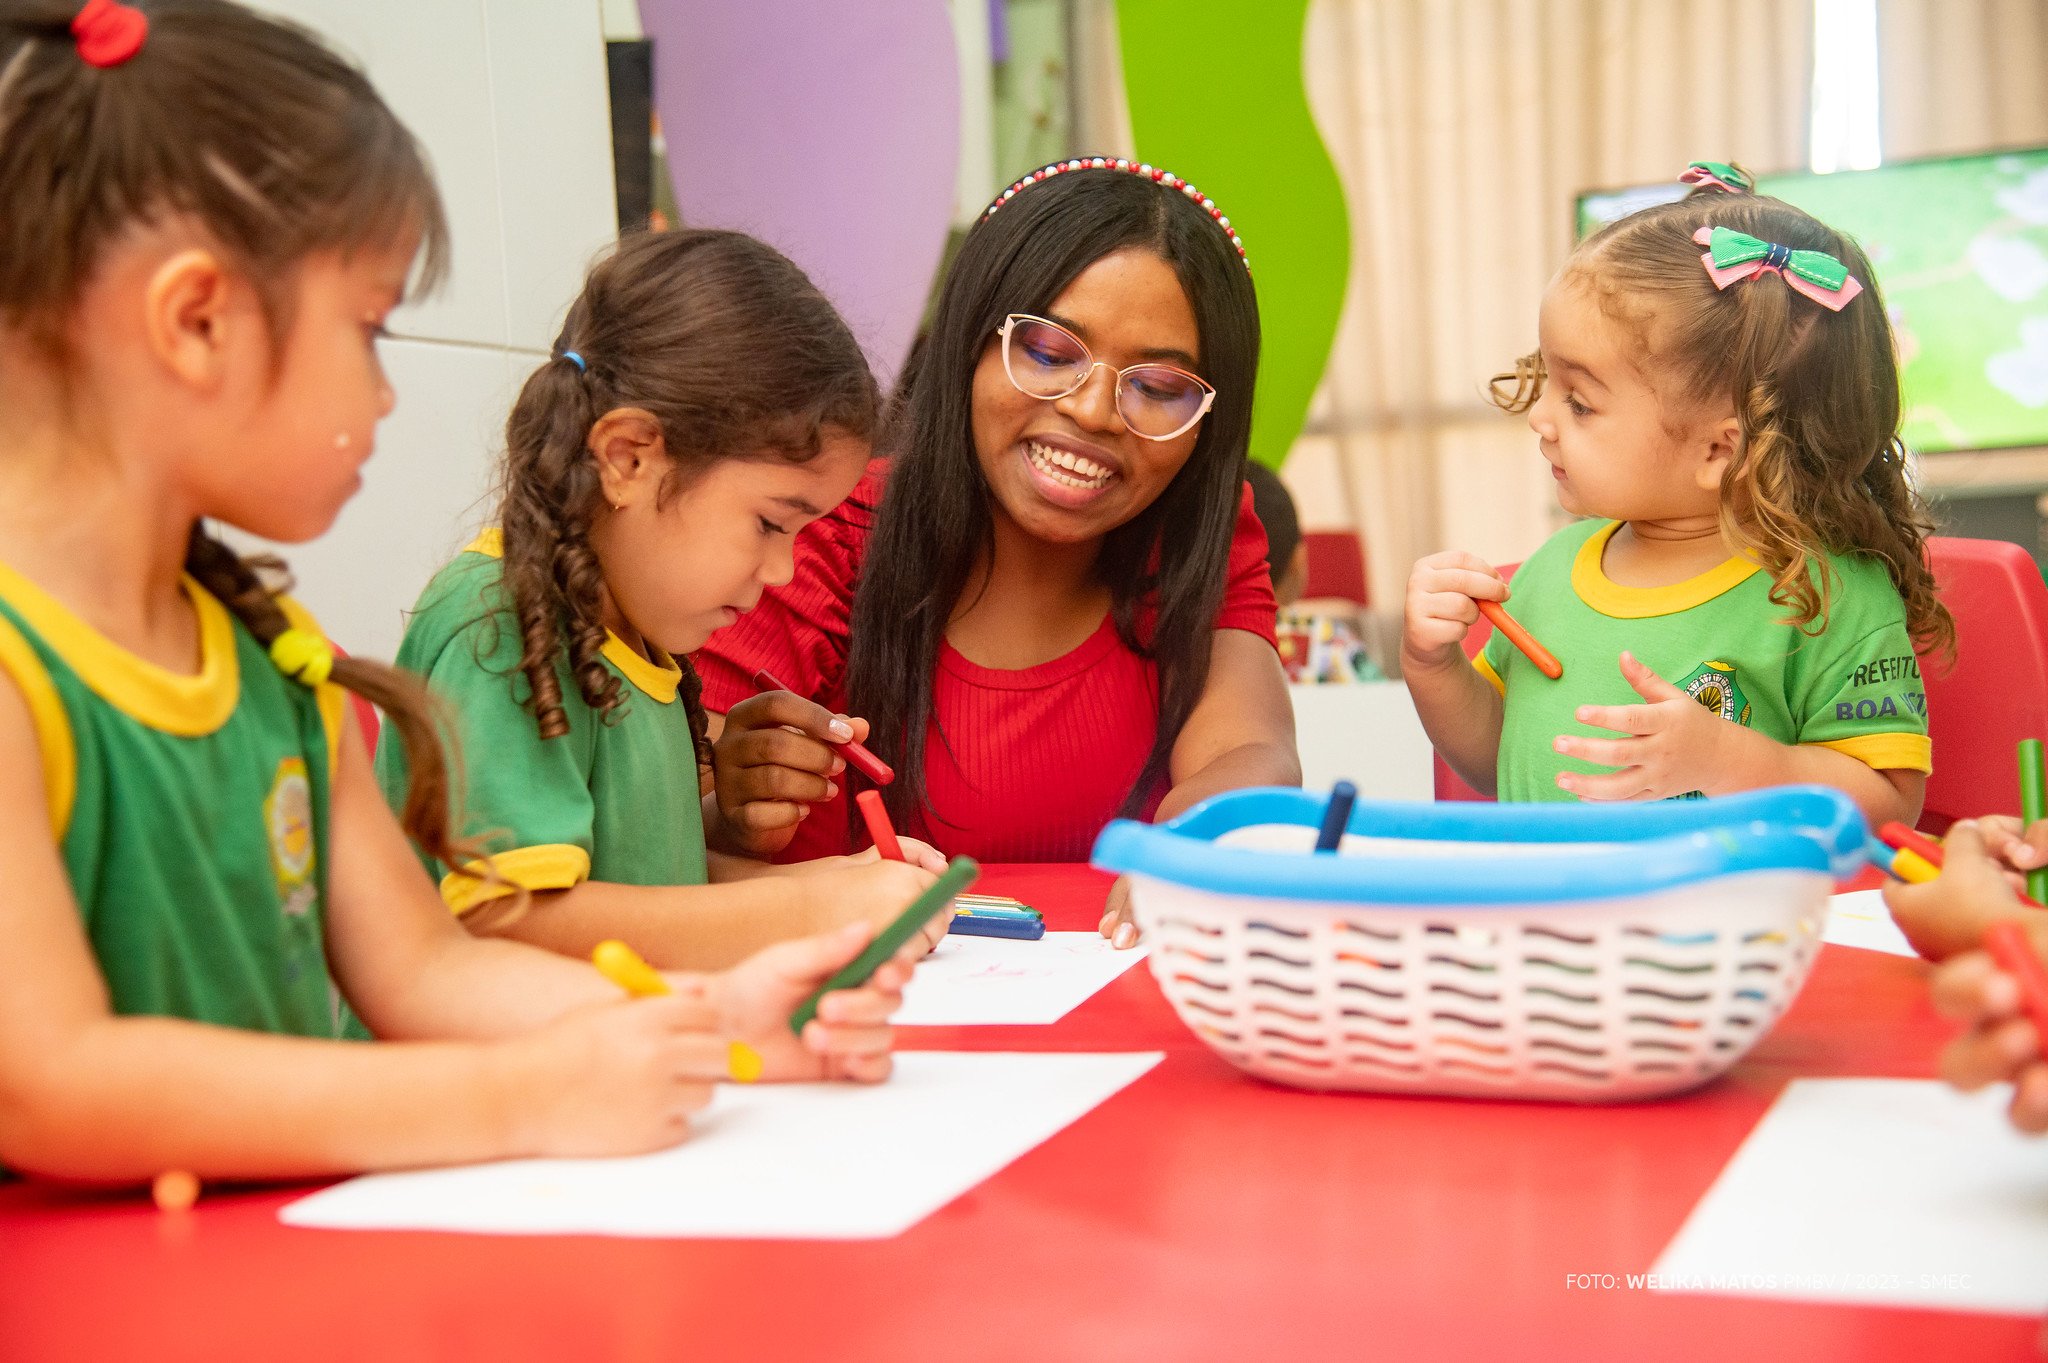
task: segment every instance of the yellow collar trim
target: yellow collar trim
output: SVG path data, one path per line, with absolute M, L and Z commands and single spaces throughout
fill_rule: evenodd
M 175 736 L 201 737 L 219 730 L 233 714 L 239 697 L 239 673 L 232 618 L 226 608 L 189 575 L 181 583 L 198 623 L 201 665 L 197 674 L 178 674 L 141 658 L 108 639 L 47 592 L 5 564 L 0 564 L 0 593 L 40 637 L 100 697 L 144 725 Z
M 634 688 L 661 704 L 673 703 L 680 691 L 681 667 L 671 656 L 650 643 L 648 647 L 656 655 L 652 661 L 642 656 L 615 633 L 608 630 L 602 653 Z M 503 537 L 501 527 L 490 527 L 481 531 L 463 550 L 495 558 L 503 557 Z
M 1735 556 L 1692 578 L 1666 586 L 1650 588 L 1629 587 L 1615 582 L 1604 573 L 1604 550 L 1623 522 L 1613 521 L 1588 538 L 1577 553 L 1571 572 L 1572 587 L 1585 604 L 1608 617 L 1632 619 L 1672 615 L 1701 605 L 1743 583 L 1760 570 L 1760 565 L 1745 557 Z

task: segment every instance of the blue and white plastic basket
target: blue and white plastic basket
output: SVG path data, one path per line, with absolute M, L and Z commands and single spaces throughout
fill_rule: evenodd
M 1598 1101 L 1651 1097 L 1699 1086 L 1728 1069 L 1765 1034 L 1800 989 L 1817 951 L 1832 885 L 1864 864 L 1865 820 L 1850 800 L 1824 787 L 1787 787 L 1722 799 L 1623 805 L 1357 804 L 1337 853 L 1312 851 L 1326 800 L 1296 789 L 1246 789 L 1212 798 L 1163 826 L 1115 821 L 1097 839 L 1094 864 L 1131 877 L 1133 910 L 1151 944 L 1150 968 L 1182 1020 L 1232 1063 L 1263 1077 L 1302 1087 Z

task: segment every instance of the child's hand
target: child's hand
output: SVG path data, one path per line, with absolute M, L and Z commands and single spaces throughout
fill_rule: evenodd
M 2048 1131 L 2048 1059 L 2044 1059 L 2044 1041 L 2031 1021 L 2022 1015 L 2019 982 L 1996 967 L 1987 952 L 1968 952 L 1944 964 L 1932 978 L 1933 1003 L 1943 1015 L 1966 1025 L 1968 1030 L 1943 1050 L 1940 1072 L 1949 1083 L 1968 1093 L 1995 1082 L 2011 1082 L 2015 1088 L 2008 1114 L 2015 1128 L 2037 1134 Z M 2048 934 L 2036 928 L 2030 935 L 2037 954 L 2048 944 Z
M 838 778 L 845 769 L 844 759 L 825 739 L 862 741 L 868 733 L 867 721 L 842 716 L 784 690 L 759 694 L 737 703 L 725 716 L 723 728 L 714 747 L 714 775 L 717 806 L 725 825 L 726 840 L 735 850 L 761 857 L 785 848 L 813 804 L 833 799 L 839 792 Z
M 2048 920 L 2048 915 L 2022 905 L 2001 866 L 1987 855 L 1987 843 L 1974 822 L 1966 821 L 1954 825 L 1943 842 L 1943 870 L 1938 879 L 1918 886 L 1892 882 L 1884 887 L 1884 898 L 1902 932 L 1922 957 L 1940 961 L 1980 946 L 1985 928 L 2000 919 L 2018 917 Z
M 516 1114 L 510 1154 L 578 1158 L 635 1154 L 669 1147 L 688 1135 L 689 1116 L 709 1103 L 713 1085 L 698 1076 L 723 1072 L 725 1043 L 687 1021 L 699 1009 L 696 1001 L 673 996 L 599 1004 L 575 1010 L 538 1030 L 501 1044 L 498 1053 L 506 1062 L 507 1108 Z
M 931 846 L 917 839 L 898 835 L 898 840 L 906 863 L 931 871 L 935 876 L 947 869 L 948 859 Z M 883 860 L 878 850 L 871 846 L 859 852 L 808 864 L 824 869 L 856 865 L 870 865 Z
M 1418 560 L 1413 569 L 1406 590 L 1402 644 L 1403 668 L 1427 671 L 1465 663 L 1462 643 L 1478 617 L 1477 600 L 1506 601 L 1509 587 L 1490 564 L 1464 551 L 1445 551 Z
M 835 971 L 855 958 L 876 934 L 864 921 L 827 934 L 771 946 L 713 979 L 712 995 L 724 1037 L 749 1043 L 763 1059 L 762 1079 L 774 1081 L 833 1079 L 878 1082 L 890 1074 L 893 1033 L 887 1021 L 902 1004 L 901 992 L 924 949 L 915 941 L 879 968 L 864 986 L 827 994 L 799 1040 L 788 1024 L 797 1007 Z
M 1110 939 L 1116 949 L 1126 949 L 1134 946 L 1140 941 L 1141 934 L 1132 914 L 1129 877 L 1119 877 L 1111 887 L 1099 928 L 1101 935 Z
M 2024 826 L 2021 820 L 2010 816 L 1990 815 L 1973 820 L 1982 836 L 1986 852 L 2014 872 L 2009 877 L 2016 889 L 2024 889 L 2023 873 L 2048 865 L 2048 820 L 2038 821 L 2030 826 Z
M 910 903 L 937 879 L 936 873 L 922 865 L 884 861 L 868 852 L 849 858 L 847 864 L 816 879 L 808 891 L 826 898 L 827 918 L 837 926 L 862 922 L 878 932 L 897 917 Z M 906 950 L 914 949 L 913 963 L 935 948 L 947 933 L 952 915 L 951 907 L 933 917 L 907 945 Z M 944 871 L 946 863 L 940 859 L 937 870 Z
M 1561 734 L 1552 741 L 1556 753 L 1620 770 L 1601 774 L 1562 772 L 1557 777 L 1558 786 L 1587 801 L 1657 800 L 1702 789 L 1723 766 L 1724 747 L 1750 733 L 1714 714 L 1625 651 L 1618 659 L 1622 675 L 1647 704 L 1579 707 L 1575 716 L 1582 724 L 1630 735 L 1616 740 Z

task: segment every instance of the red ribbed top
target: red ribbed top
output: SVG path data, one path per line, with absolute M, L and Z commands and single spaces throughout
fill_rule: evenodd
M 988 862 L 1083 861 L 1141 771 L 1157 729 L 1157 668 L 1123 645 L 1107 618 L 1077 649 L 1047 662 L 1015 671 L 978 666 L 942 640 L 933 689 L 934 717 L 927 735 L 925 772 L 929 802 L 923 823 L 900 830 L 926 839 L 948 855 L 966 854 Z M 696 657 L 708 709 L 723 712 L 753 693 L 752 673 L 764 667 L 792 690 L 842 712 L 853 595 L 888 465 L 877 458 L 845 503 L 799 532 L 792 582 L 768 591 L 755 609 L 713 637 Z M 1276 607 L 1265 557 L 1267 540 L 1244 489 L 1216 628 L 1242 629 L 1274 642 Z M 779 861 L 846 853 L 868 844 L 844 795 L 812 810 Z M 1165 792 L 1155 791 L 1140 813 L 1148 818 Z

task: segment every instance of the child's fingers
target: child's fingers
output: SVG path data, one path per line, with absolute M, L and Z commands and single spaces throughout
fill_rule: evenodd
M 1554 752 L 1598 765 L 1621 768 L 1637 765 L 1642 760 L 1643 740 L 1638 738 L 1610 740 L 1571 735 L 1559 735 L 1553 742 Z
M 1952 1085 L 1966 1092 L 2012 1078 L 2024 1067 L 2040 1059 L 2040 1040 L 2031 1022 L 2022 1017 L 1966 1033 L 1945 1047 L 1940 1060 L 1940 1075 Z
M 1650 783 L 1645 769 L 1639 766 L 1624 768 L 1614 773 L 1598 774 L 1563 772 L 1556 777 L 1558 786 L 1586 802 L 1615 802 L 1637 800 L 1650 795 Z
M 806 1048 L 821 1056 L 830 1057 L 870 1056 L 888 1053 L 894 1042 L 894 1029 L 885 1023 L 856 1024 L 850 1023 L 826 1023 L 820 1020 L 814 1020 L 806 1025 L 802 1039 Z
M 893 1071 L 893 1052 L 884 1052 L 874 1055 L 833 1057 L 827 1063 L 828 1073 L 841 1081 L 872 1084 L 886 1081 Z
M 1623 677 L 1645 700 L 1653 705 L 1684 697 L 1684 693 L 1630 653 L 1625 651 L 1619 655 L 1618 664 Z
M 1972 1023 L 1985 1019 L 2003 1019 L 2018 1015 L 2021 997 L 2016 981 L 1995 966 L 1987 952 L 1972 951 L 1953 957 L 1935 970 L 1930 983 L 1931 999 L 1938 1013 L 1953 1021 Z
M 820 1000 L 817 1018 L 831 1027 L 862 1027 L 884 1023 L 901 1008 L 902 998 L 900 989 L 887 989 L 871 984 L 830 992 Z
M 1468 568 L 1451 568 L 1434 571 L 1422 585 L 1433 596 L 1447 594 L 1461 595 L 1468 600 L 1506 600 L 1507 586 L 1498 576 L 1488 571 L 1480 571 Z
M 2030 1134 L 2048 1133 L 2048 1064 L 2037 1063 L 2027 1067 L 2016 1077 L 2014 1096 L 2009 1108 L 2010 1119 L 2015 1127 Z
M 1657 707 L 1649 704 L 1606 706 L 1589 705 L 1578 707 L 1574 717 L 1581 723 L 1590 727 L 1639 736 L 1646 736 L 1662 728 L 1662 716 Z

